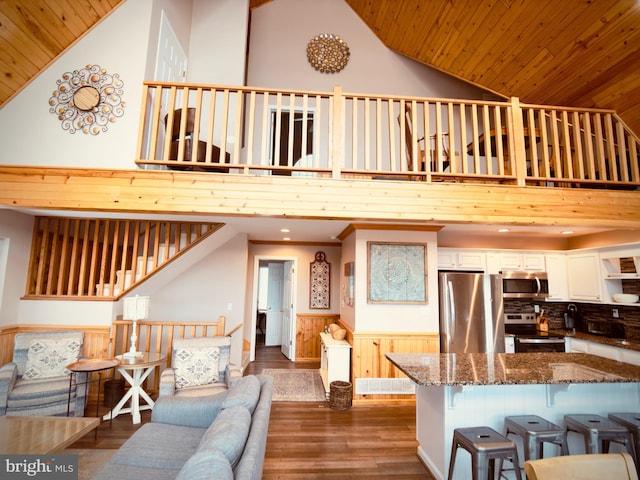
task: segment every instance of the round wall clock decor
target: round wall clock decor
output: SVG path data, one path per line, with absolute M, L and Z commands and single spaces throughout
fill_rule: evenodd
M 52 92 L 52 96 L 49 101 L 50 112 L 56 114 L 61 122 L 62 128 L 72 134 L 79 130 L 86 134 L 97 135 L 102 131 L 107 132 L 108 124 L 113 122 L 124 114 L 125 103 L 122 99 L 124 83 L 120 80 L 118 74 L 110 74 L 98 65 L 88 65 L 84 68 L 64 73 L 61 79 L 57 80 L 57 89 Z
M 318 71 L 322 73 L 338 73 L 347 65 L 350 55 L 349 47 L 338 35 L 332 34 L 320 34 L 310 40 L 307 47 L 307 57 L 310 64 Z

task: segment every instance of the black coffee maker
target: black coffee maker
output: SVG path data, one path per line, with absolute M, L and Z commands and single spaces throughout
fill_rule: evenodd
M 580 326 L 581 320 L 576 304 L 568 304 L 564 316 L 564 325 L 565 329 L 574 331 Z

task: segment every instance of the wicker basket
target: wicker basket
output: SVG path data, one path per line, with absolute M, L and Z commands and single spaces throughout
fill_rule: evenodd
M 330 408 L 336 410 L 347 410 L 351 408 L 352 404 L 352 385 L 350 382 L 340 381 L 334 381 L 330 383 Z

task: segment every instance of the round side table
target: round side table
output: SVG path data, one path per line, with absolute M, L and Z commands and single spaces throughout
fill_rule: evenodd
M 74 376 L 80 373 L 86 373 L 87 375 L 85 381 L 76 385 L 76 392 L 77 392 L 79 385 L 89 385 L 96 380 L 91 378 L 92 373 L 98 373 L 98 390 L 96 412 L 96 417 L 100 418 L 99 411 L 100 400 L 99 402 L 102 380 L 102 372 L 116 367 L 119 365 L 120 361 L 116 359 L 111 358 L 107 359 L 90 359 L 80 360 L 65 367 L 70 371 L 69 391 L 68 395 L 67 416 L 69 416 L 72 385 Z M 96 430 L 96 437 L 97 435 L 97 428 Z

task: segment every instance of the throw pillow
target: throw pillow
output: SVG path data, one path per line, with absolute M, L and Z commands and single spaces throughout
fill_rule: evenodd
M 221 409 L 230 408 L 236 406 L 244 406 L 252 415 L 260 397 L 261 385 L 259 379 L 254 375 L 248 375 L 234 381 L 228 392 L 226 399 L 223 401 Z
M 207 450 L 205 451 L 199 451 L 192 455 L 183 466 L 176 477 L 176 480 L 233 480 L 233 472 L 229 463 L 222 452 L 215 450 Z
M 220 347 L 203 347 L 201 348 L 180 348 L 174 352 L 173 365 L 175 370 L 176 380 L 176 388 L 180 389 L 186 387 L 204 385 L 219 382 L 219 371 Z
M 81 343 L 75 338 L 45 338 L 32 341 L 29 346 L 23 378 L 27 379 L 48 378 L 62 376 L 68 374 L 66 366 L 77 361 L 80 354 Z
M 241 406 L 238 406 L 221 411 L 216 418 L 206 431 L 198 447 L 198 452 L 214 449 L 223 453 L 233 469 L 236 466 L 243 452 L 249 433 L 251 425 L 251 416 L 246 408 Z

